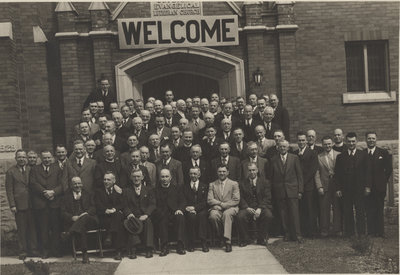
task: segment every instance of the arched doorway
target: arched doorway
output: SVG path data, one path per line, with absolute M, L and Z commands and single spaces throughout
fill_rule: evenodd
M 157 82 L 170 81 L 179 76 L 187 76 L 186 83 L 189 78 L 196 79 L 197 84 L 205 80 L 204 87 L 217 87 L 220 95 L 228 98 L 245 95 L 245 88 L 244 65 L 243 60 L 223 52 L 208 48 L 200 47 L 194 48 L 153 49 L 134 56 L 116 65 L 116 75 L 117 97 L 119 102 L 123 102 L 126 98 L 146 98 L 149 96 L 143 94 L 150 86 Z M 187 89 L 182 97 L 184 98 L 195 95 L 194 89 Z M 197 95 L 206 97 L 209 92 L 205 91 Z

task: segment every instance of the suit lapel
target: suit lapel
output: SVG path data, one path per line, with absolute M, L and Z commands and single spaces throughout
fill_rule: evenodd
M 88 158 L 85 157 L 83 161 L 83 164 L 81 168 L 81 172 L 85 170 L 88 166 L 89 165 L 89 161 Z
M 73 169 L 77 171 L 78 172 L 79 172 L 81 168 L 79 167 L 77 163 L 76 158 L 72 158 L 74 159 L 71 159 L 71 162 Z

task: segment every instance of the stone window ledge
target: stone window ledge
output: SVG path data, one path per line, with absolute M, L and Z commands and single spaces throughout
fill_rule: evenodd
M 363 103 L 367 103 L 388 102 L 395 102 L 396 100 L 396 94 L 395 90 L 390 92 L 372 92 L 364 93 L 366 92 L 348 93 L 343 93 L 343 104 Z

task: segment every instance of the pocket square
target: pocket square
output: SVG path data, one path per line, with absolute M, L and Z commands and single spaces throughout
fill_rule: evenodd
M 382 155 L 381 157 L 380 155 L 378 159 L 383 159 Z

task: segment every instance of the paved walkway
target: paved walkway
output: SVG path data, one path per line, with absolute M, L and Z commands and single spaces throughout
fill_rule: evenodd
M 170 254 L 165 257 L 159 257 L 156 253 L 152 259 L 147 259 L 140 255 L 135 261 L 128 258 L 124 258 L 116 270 L 115 275 L 138 274 L 229 274 L 254 274 L 258 273 L 269 274 L 274 274 L 287 273 L 283 267 L 265 247 L 254 245 L 250 245 L 242 248 L 233 245 L 233 251 L 228 254 L 222 249 L 211 249 L 209 253 L 204 253 L 199 250 L 191 253 L 187 252 L 184 256 L 176 254 L 174 250 L 170 251 Z

